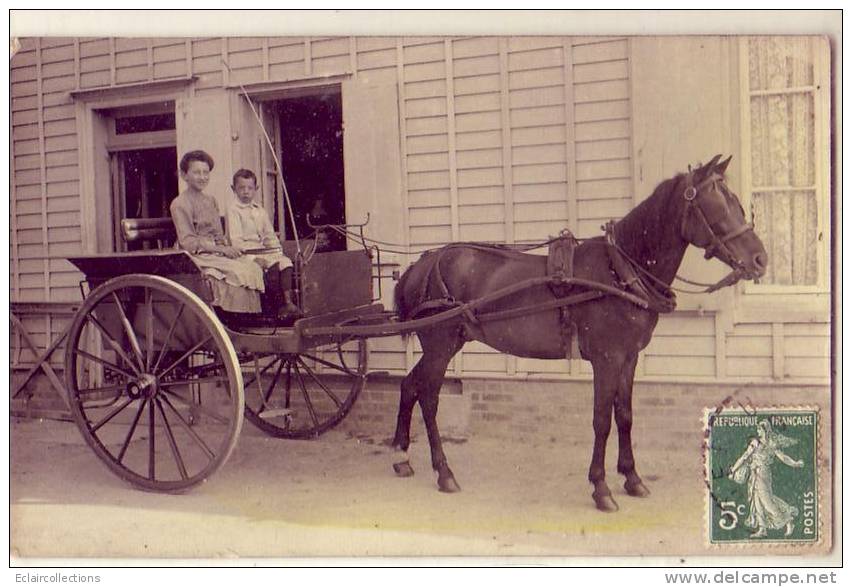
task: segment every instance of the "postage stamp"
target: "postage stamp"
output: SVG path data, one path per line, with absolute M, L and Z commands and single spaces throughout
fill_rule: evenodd
M 818 433 L 819 413 L 815 407 L 742 407 L 705 411 L 706 468 L 708 493 L 706 503 L 707 537 L 710 544 L 752 544 L 817 543 L 821 541 Z

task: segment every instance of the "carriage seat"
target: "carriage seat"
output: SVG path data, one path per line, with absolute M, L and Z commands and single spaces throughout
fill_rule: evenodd
M 160 218 L 125 218 L 121 220 L 120 227 L 122 239 L 127 243 L 144 242 L 152 242 L 156 241 L 158 249 L 166 248 L 169 243 L 174 243 L 177 239 L 176 231 L 171 217 L 164 217 Z
M 121 236 L 125 243 L 156 243 L 157 248 L 162 249 L 167 248 L 177 241 L 176 230 L 171 217 L 161 217 L 157 218 L 123 218 L 120 223 Z M 282 244 L 283 253 L 292 260 L 296 259 L 297 244 L 295 240 L 284 240 Z M 312 256 L 316 244 L 314 239 L 302 239 L 301 244 L 303 252 L 306 257 Z M 224 217 L 220 217 L 224 233 L 226 230 Z

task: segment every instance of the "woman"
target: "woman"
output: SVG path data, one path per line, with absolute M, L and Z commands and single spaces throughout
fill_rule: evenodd
M 208 153 L 199 150 L 186 153 L 182 158 L 179 166 L 182 178 L 187 184 L 186 190 L 173 200 L 170 207 L 171 215 L 176 228 L 179 246 L 191 254 L 193 260 L 211 280 L 214 300 L 212 304 L 230 312 L 257 313 L 261 311 L 260 293 L 264 291 L 263 271 L 258 265 L 242 255 L 238 249 L 229 245 L 222 228 L 218 205 L 214 198 L 204 193 L 214 162 Z
M 772 475 L 771 466 L 776 458 L 790 467 L 800 468 L 804 466 L 803 460 L 794 460 L 780 449 L 795 445 L 797 441 L 773 431 L 769 420 L 761 420 L 757 426 L 758 437 L 751 440 L 747 448 L 732 467 L 728 476 L 737 482 L 748 484 L 749 514 L 745 524 L 756 531 L 750 536 L 756 538 L 765 537 L 769 528 L 774 530 L 785 528 L 785 536 L 791 536 L 794 526 L 793 521 L 798 514 L 798 509 L 794 506 L 790 505 L 774 494 L 772 486 Z

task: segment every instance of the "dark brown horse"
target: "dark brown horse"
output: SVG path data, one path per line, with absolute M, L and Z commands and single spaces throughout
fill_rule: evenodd
M 594 488 L 593 496 L 598 510 L 615 511 L 618 507 L 605 480 L 605 450 L 614 412 L 618 432 L 619 452 L 617 470 L 626 477 L 625 488 L 629 495 L 641 497 L 650 494 L 636 471 L 631 441 L 633 380 L 638 354 L 650 341 L 660 312 L 673 309 L 663 302 L 672 298 L 670 287 L 689 244 L 705 249 L 707 258 L 716 257 L 734 269 L 717 287 L 734 284 L 739 278 L 755 279 L 764 274 L 768 260 L 763 244 L 754 233 L 735 194 L 725 185 L 724 174 L 731 158 L 720 163 L 717 155 L 710 163 L 660 183 L 653 194 L 612 227 L 612 238 L 622 261 L 634 267 L 640 289 L 649 292 L 650 306 L 647 310 L 619 296 L 609 295 L 567 307 L 563 313 L 553 307 L 531 314 L 481 323 L 470 312 L 417 333 L 424 355 L 402 382 L 397 425 L 392 447 L 403 452 L 409 448 L 411 418 L 415 402 L 420 404 L 430 444 L 432 461 L 440 491 L 453 492 L 460 490 L 445 456 L 436 420 L 440 391 L 448 363 L 468 340 L 478 340 L 501 352 L 529 358 L 560 359 L 566 356 L 566 331 L 572 327 L 577 334 L 581 356 L 592 363 L 594 375 L 594 448 L 588 477 Z M 468 302 L 523 280 L 546 275 L 546 257 L 522 253 L 498 247 L 455 244 L 424 255 L 406 271 L 395 288 L 396 308 L 401 320 L 427 316 L 451 304 Z M 574 256 L 574 276 L 615 287 L 626 287 L 615 271 L 603 236 L 578 244 Z M 488 305 L 489 312 L 553 302 L 556 294 L 546 285 L 539 285 Z M 414 474 L 405 454 L 393 467 L 400 477 Z

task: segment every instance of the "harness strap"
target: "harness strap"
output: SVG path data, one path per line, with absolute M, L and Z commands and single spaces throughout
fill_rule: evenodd
M 605 227 L 605 237 L 606 249 L 612 266 L 622 285 L 642 299 L 647 301 L 649 309 L 661 313 L 671 313 L 676 307 L 676 297 L 670 287 L 661 291 L 653 284 L 649 285 L 635 269 L 629 258 L 625 256 L 615 241 L 614 231 L 615 221 L 609 221 Z

